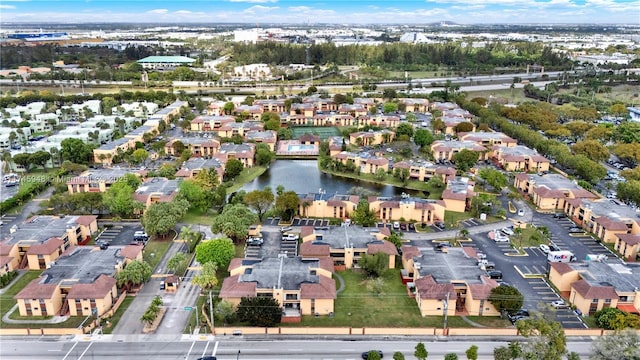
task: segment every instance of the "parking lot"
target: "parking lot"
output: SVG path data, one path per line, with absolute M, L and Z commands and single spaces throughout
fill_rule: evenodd
M 298 240 L 284 240 L 281 232 L 277 230 L 262 230 L 261 232 L 263 241 L 262 245 L 247 245 L 245 249 L 245 258 L 256 258 L 260 259 L 266 257 L 276 257 L 280 254 L 286 254 L 290 257 L 295 257 L 298 253 Z M 290 232 L 294 233 L 297 231 L 293 230 Z
M 100 234 L 96 240 L 96 242 L 107 243 L 110 245 L 127 245 L 131 244 L 134 239 L 134 233 L 137 231 L 143 231 L 143 227 L 139 223 L 131 224 L 126 224 L 120 223 L 111 225 L 109 224 L 102 224 L 101 222 L 100 226 L 105 226 L 105 230 Z
M 393 223 L 378 223 L 375 225 L 379 228 L 383 228 L 385 227 L 393 231 L 399 231 L 405 233 L 416 233 L 415 224 L 411 223 L 399 223 L 399 228 L 397 229 L 393 229 Z
M 329 220 L 317 219 L 309 219 L 305 218 L 299 219 L 301 218 L 295 218 L 292 223 L 291 225 L 294 226 L 329 226 Z

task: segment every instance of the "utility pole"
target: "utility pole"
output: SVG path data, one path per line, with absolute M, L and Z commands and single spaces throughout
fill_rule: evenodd
M 209 293 L 209 308 L 211 324 L 211 334 L 214 335 L 214 322 L 213 311 L 212 294 L 210 290 Z
M 447 291 L 446 297 L 443 308 L 444 310 L 444 315 L 443 332 L 446 331 L 447 326 L 448 314 L 448 309 L 450 293 L 448 292 Z
M 199 323 L 198 311 L 198 307 L 196 303 L 195 309 L 196 319 L 196 324 L 195 329 L 199 329 L 200 328 Z

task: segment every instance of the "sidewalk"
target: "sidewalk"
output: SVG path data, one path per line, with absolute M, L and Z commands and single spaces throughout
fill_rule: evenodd
M 61 323 L 67 320 L 70 316 L 53 316 L 52 318 L 44 320 L 20 320 L 10 319 L 10 315 L 14 313 L 18 309 L 18 305 L 17 303 L 3 316 L 2 320 L 6 323 L 13 324 L 54 324 Z

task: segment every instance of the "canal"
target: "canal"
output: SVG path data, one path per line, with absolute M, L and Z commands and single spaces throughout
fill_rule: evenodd
M 387 196 L 402 195 L 403 189 L 388 185 L 384 185 L 330 175 L 323 173 L 318 169 L 316 160 L 278 160 L 271 164 L 270 168 L 252 182 L 246 184 L 242 189 L 248 192 L 270 186 L 274 192 L 278 185 L 282 185 L 287 190 L 291 190 L 297 193 L 317 193 L 321 189 L 328 194 L 338 193 L 339 194 L 347 194 L 349 190 L 355 187 L 360 187 L 375 193 L 381 196 Z

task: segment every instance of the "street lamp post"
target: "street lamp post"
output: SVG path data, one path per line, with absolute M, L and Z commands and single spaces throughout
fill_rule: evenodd
M 236 360 L 239 360 L 239 355 L 240 357 L 241 352 L 239 349 L 238 351 Z

